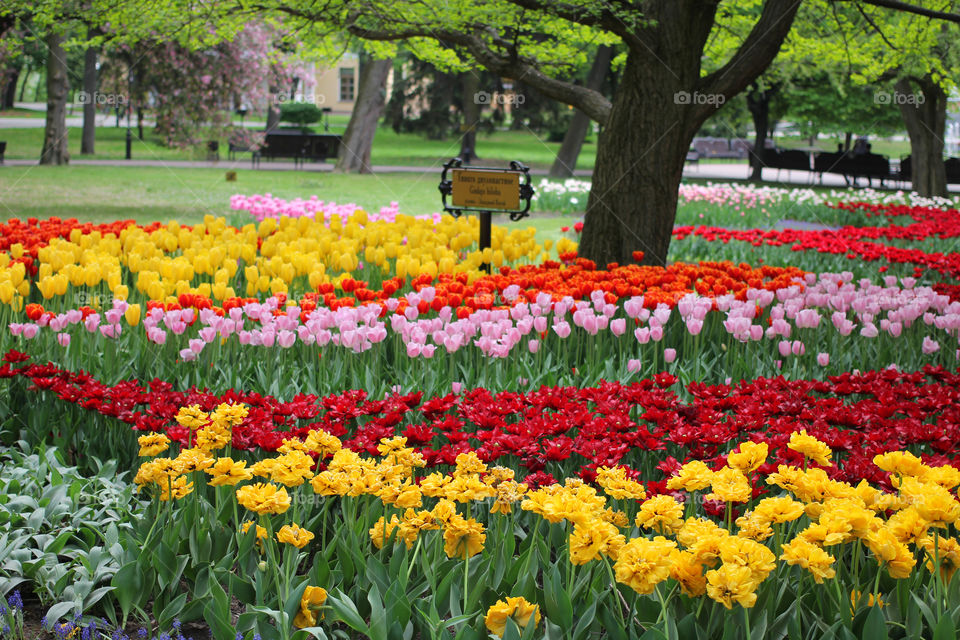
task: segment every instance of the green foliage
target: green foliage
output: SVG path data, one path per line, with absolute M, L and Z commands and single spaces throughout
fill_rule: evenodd
M 22 442 L 0 454 L 0 594 L 9 594 L 13 589 L 29 587 L 50 608 L 52 620 L 69 614 L 102 610 L 108 615 L 112 614 L 114 597 L 110 583 L 128 549 L 127 536 L 140 503 L 132 487 L 117 470 L 116 460 L 101 464 L 94 475 L 85 478 L 75 467 L 65 465 L 57 449 L 41 447 L 34 453 Z
M 289 122 L 300 125 L 304 127 L 319 121 L 322 116 L 322 111 L 315 104 L 306 102 L 285 102 L 280 107 L 280 121 Z

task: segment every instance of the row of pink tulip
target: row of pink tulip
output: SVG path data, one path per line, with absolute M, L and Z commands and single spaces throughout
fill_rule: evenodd
M 269 194 L 256 194 L 248 196 L 239 194 L 230 197 L 230 208 L 235 211 L 246 211 L 258 222 L 268 218 L 288 217 L 293 218 L 306 217 L 311 219 L 322 220 L 329 226 L 330 220 L 337 216 L 341 223 L 346 223 L 350 216 L 364 209 L 356 203 L 338 204 L 334 202 L 325 202 L 314 195 L 307 199 L 296 198 L 290 201 Z M 367 212 L 367 219 L 371 222 L 378 221 L 395 222 L 399 212 L 399 203 L 394 201 L 377 212 Z M 427 215 L 416 215 L 416 219 L 439 221 L 442 216 L 439 212 Z
M 209 344 L 235 338 L 242 345 L 290 348 L 299 342 L 309 346 L 337 346 L 359 353 L 387 340 L 390 334 L 398 336 L 408 356 L 431 358 L 440 347 L 450 354 L 471 345 L 488 357 L 505 358 L 518 347 L 537 354 L 543 341 L 552 334 L 564 340 L 578 328 L 591 337 L 607 332 L 619 340 L 630 328 L 638 344 L 661 342 L 677 315 L 687 334 L 698 337 L 711 317 L 718 319 L 723 332 L 739 342 L 776 341 L 781 356 L 805 354 L 804 339 L 819 339 L 831 325 L 839 336 L 848 336 L 855 331 L 864 338 L 877 338 L 882 332 L 895 339 L 922 320 L 923 353 L 937 352 L 941 340 L 954 345 L 960 332 L 960 304 L 926 287 L 916 287 L 914 279 L 886 277 L 883 286 L 864 280 L 854 283 L 850 273 L 838 274 L 808 274 L 806 281 L 775 291 L 750 289 L 742 302 L 731 295 L 710 298 L 688 293 L 673 309 L 663 304 L 649 310 L 641 297 L 628 298 L 620 304 L 607 304 L 602 291 L 595 291 L 588 300 L 576 301 L 568 297 L 556 302 L 544 293 L 531 303 L 518 300 L 519 288 L 509 287 L 502 292 L 503 302 L 513 306 L 479 311 L 458 320 L 449 307 L 421 317 L 416 304 L 433 300 L 434 291 L 430 286 L 406 295 L 408 304 L 402 314 L 396 313 L 400 299 L 334 310 L 322 307 L 304 315 L 296 305 L 280 310 L 276 298 L 231 309 L 222 316 L 209 309 L 151 310 L 142 318 L 147 340 L 164 345 L 170 333 L 180 336 L 190 331 L 180 355 L 185 360 L 195 359 Z M 32 340 L 43 327 L 54 332 L 62 346 L 70 343 L 67 326 L 82 324 L 86 331 L 108 338 L 120 337 L 126 302 L 116 300 L 112 309 L 85 317 L 77 310 L 41 318 L 38 323 L 11 323 L 11 334 Z

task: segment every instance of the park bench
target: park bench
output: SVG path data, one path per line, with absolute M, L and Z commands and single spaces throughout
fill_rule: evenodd
M 882 187 L 889 180 L 900 180 L 900 174 L 891 172 L 889 159 L 885 156 L 870 153 L 854 155 L 841 152 L 823 152 L 816 155 L 814 159 L 814 171 L 818 174 L 821 184 L 824 173 L 833 173 L 843 175 L 846 182 L 855 184 L 859 178 L 866 178 L 871 187 L 873 179 L 878 179 Z
M 307 160 L 320 161 L 337 156 L 343 136 L 332 134 L 321 134 L 303 133 L 295 131 L 273 131 L 266 134 L 264 145 L 257 155 L 270 159 L 279 158 L 293 158 L 295 165 L 302 164 Z
M 698 137 L 693 139 L 692 150 L 699 154 L 699 158 L 704 158 L 745 159 L 749 154 L 749 143 L 741 139 L 732 139 L 708 137 Z
M 761 157 L 762 166 L 766 168 L 777 169 L 778 173 L 778 180 L 780 171 L 785 170 L 789 170 L 810 171 L 811 167 L 808 153 L 800 150 L 768 148 L 763 150 Z
M 960 158 L 951 157 L 944 161 L 947 184 L 960 184 Z M 901 182 L 908 183 L 912 181 L 912 158 L 908 155 L 901 159 L 899 171 L 896 178 Z

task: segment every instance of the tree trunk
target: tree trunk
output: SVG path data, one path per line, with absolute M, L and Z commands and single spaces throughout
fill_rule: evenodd
M 17 97 L 18 101 L 23 102 L 29 78 L 33 70 L 32 66 L 28 64 L 25 71 L 18 98 Z
M 479 77 L 475 71 L 468 71 L 461 74 L 460 80 L 461 88 L 462 119 L 461 130 L 461 145 L 459 156 L 466 165 L 477 159 L 476 144 L 476 132 L 480 119 L 482 103 L 489 100 L 490 93 L 480 93 Z
M 843 147 L 843 151 L 846 152 L 850 150 L 853 139 L 853 132 L 846 132 Z
M 340 147 L 335 170 L 340 172 L 357 173 L 371 173 L 370 157 L 376 129 L 386 103 L 385 87 L 386 81 L 393 64 L 392 58 L 381 60 L 366 60 L 361 65 L 358 90 L 352 113 Z
M 919 195 L 927 197 L 947 197 L 946 174 L 944 160 L 944 141 L 946 117 L 947 94 L 929 75 L 922 78 L 900 79 L 895 84 L 897 100 L 910 138 L 912 169 L 912 187 Z M 919 94 L 914 91 L 913 82 L 920 90 Z
M 18 69 L 14 69 L 9 73 L 7 81 L 0 92 L 0 109 L 13 109 L 16 96 L 16 89 L 20 74 Z
M 280 113 L 278 104 L 277 104 L 272 100 L 267 103 L 266 122 L 265 128 L 268 132 L 272 131 L 278 127 L 280 122 Z M 270 87 L 269 93 L 271 97 L 278 95 L 279 88 L 275 87 Z
M 574 114 L 555 160 L 548 175 L 554 178 L 568 178 L 574 176 L 574 170 L 591 122 L 590 118 L 580 110 L 575 109 Z M 602 44 L 598 49 L 587 78 L 586 87 L 593 90 L 599 91 L 609 70 L 612 54 L 612 47 Z
M 81 144 L 81 155 L 95 154 L 96 101 L 95 96 L 97 89 L 97 71 L 96 67 L 98 54 L 98 49 L 91 47 L 85 51 L 84 58 L 83 90 L 88 98 L 83 107 L 83 124 Z M 88 37 L 93 37 L 97 34 L 92 30 L 88 32 Z
M 682 72 L 677 64 L 670 69 L 662 65 L 650 64 L 631 50 L 623 74 L 623 81 L 613 103 L 607 123 L 600 135 L 591 191 L 589 196 L 582 239 L 578 253 L 596 262 L 600 268 L 611 262 L 626 264 L 634 262 L 633 251 L 644 251 L 643 263 L 663 265 L 666 261 L 675 217 L 679 186 L 686 155 L 697 127 L 688 121 L 690 109 L 684 104 L 676 104 L 675 95 L 694 82 L 699 66 L 699 59 L 682 84 L 675 72 Z
M 65 120 L 69 83 L 65 53 L 62 45 L 63 37 L 51 31 L 45 39 L 48 51 L 47 74 L 47 106 L 44 139 L 40 162 L 43 165 L 62 165 L 69 163 L 68 140 L 68 133 Z
M 746 96 L 748 108 L 750 112 L 755 130 L 755 142 L 750 154 L 750 165 L 752 169 L 750 180 L 762 181 L 763 156 L 770 126 L 770 105 L 773 97 L 778 87 L 772 86 L 761 89 L 755 82 Z
M 694 136 L 706 118 L 753 82 L 769 65 L 778 52 L 796 14 L 798 3 L 791 0 L 766 0 L 763 13 L 736 53 L 719 69 L 701 78 L 701 57 L 715 20 L 716 3 L 693 0 L 651 0 L 643 3 L 647 26 L 639 29 L 627 55 L 622 77 L 600 139 L 579 254 L 602 267 L 610 262 L 665 265 L 675 220 L 678 193 L 685 157 Z M 661 60 L 671 60 L 668 67 Z

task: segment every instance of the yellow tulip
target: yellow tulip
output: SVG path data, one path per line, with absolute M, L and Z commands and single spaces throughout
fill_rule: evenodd
M 139 324 L 141 316 L 141 308 L 140 304 L 130 304 L 124 313 L 124 317 L 130 326 L 136 326 Z

